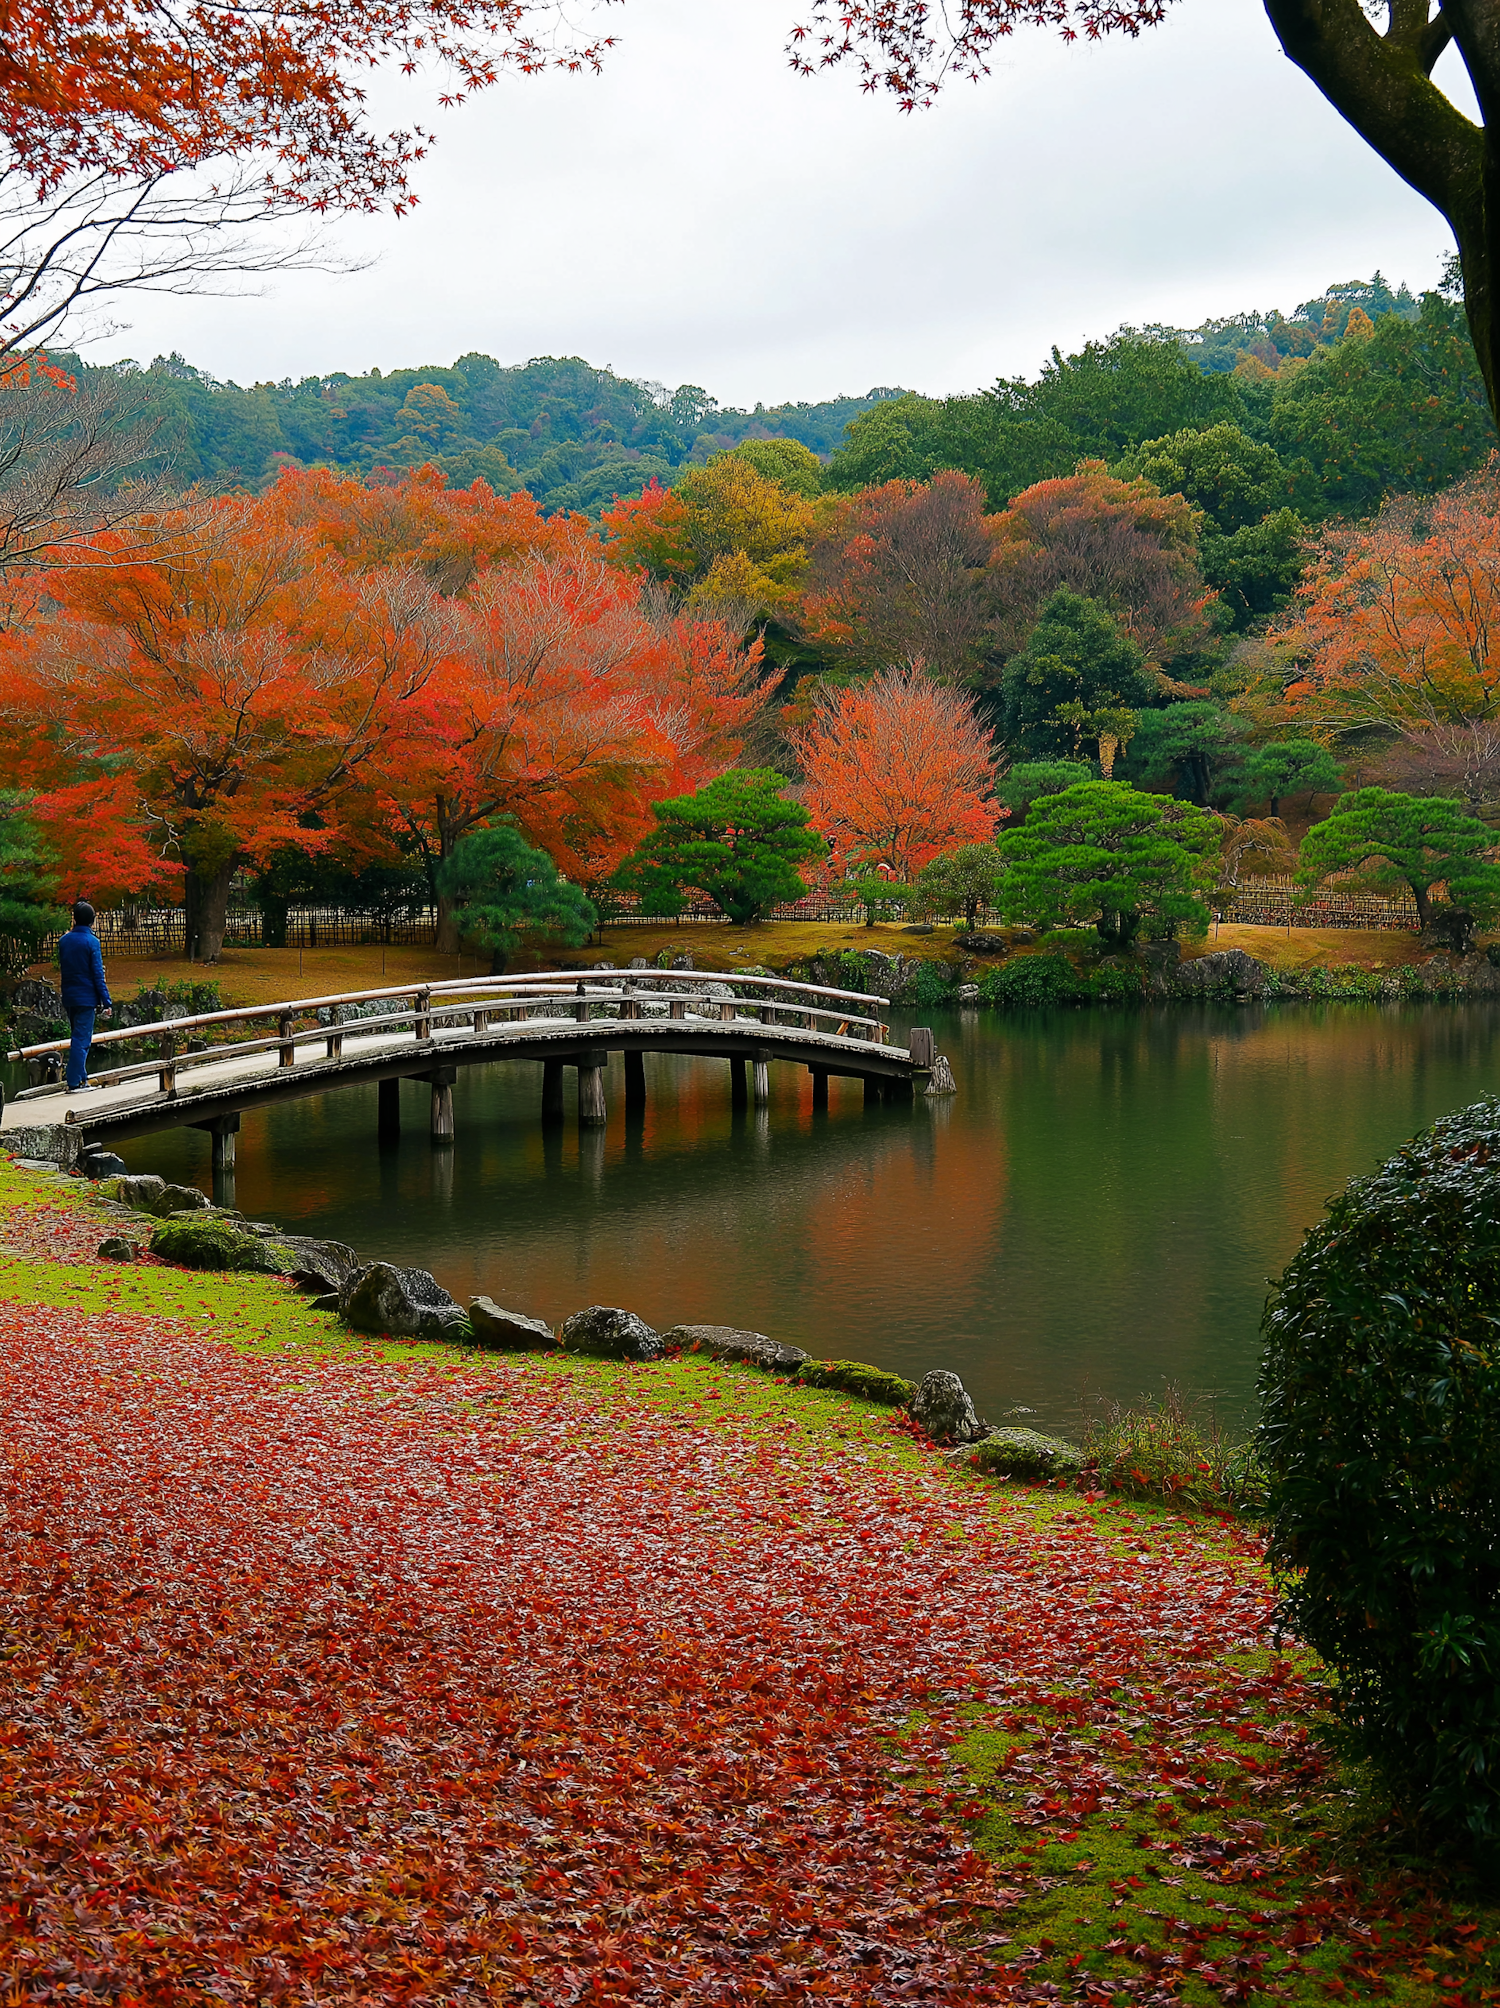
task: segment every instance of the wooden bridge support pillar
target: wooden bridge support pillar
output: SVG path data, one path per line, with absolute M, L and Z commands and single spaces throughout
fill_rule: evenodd
M 400 1140 L 400 1082 L 398 1078 L 379 1081 L 378 1087 L 378 1139 L 381 1144 L 391 1144 Z
M 236 1114 L 217 1119 L 211 1127 L 211 1169 L 216 1175 L 233 1174 L 237 1159 L 237 1137 L 240 1127 L 240 1116 Z
M 822 1110 L 826 1111 L 829 1105 L 828 1092 L 828 1071 L 824 1068 L 810 1067 L 813 1085 L 812 1104 L 814 1111 Z
M 885 1084 L 877 1076 L 865 1076 L 864 1081 L 864 1104 L 866 1108 L 882 1105 L 885 1099 L 884 1088 Z
M 643 1114 L 646 1107 L 646 1085 L 643 1053 L 627 1050 L 624 1055 L 625 1089 L 625 1109 L 628 1117 Z
M 743 1111 L 749 1106 L 749 1096 L 745 1060 L 741 1057 L 735 1056 L 730 1058 L 731 1100 L 732 1110 Z
M 929 1027 L 913 1027 L 908 1036 L 908 1047 L 914 1067 L 930 1069 L 933 1064 L 935 1053 L 934 1035 Z
M 606 1126 L 607 1112 L 604 1082 L 604 1064 L 578 1064 L 578 1124 L 580 1129 L 598 1129 Z
M 451 1070 L 441 1070 L 428 1075 L 431 1085 L 431 1108 L 430 1131 L 431 1141 L 437 1145 L 451 1145 L 455 1139 L 455 1125 L 453 1099 L 453 1085 L 457 1075 Z
M 758 1108 L 768 1107 L 770 1099 L 768 1063 L 764 1057 L 757 1057 L 753 1059 L 752 1072 L 752 1097 L 754 1105 Z
M 542 1106 L 541 1113 L 544 1128 L 554 1128 L 562 1125 L 565 1119 L 564 1084 L 564 1063 L 559 1060 L 546 1060 L 543 1064 Z

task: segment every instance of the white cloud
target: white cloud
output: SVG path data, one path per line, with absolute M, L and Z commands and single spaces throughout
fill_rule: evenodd
M 349 254 L 378 261 L 360 274 L 287 276 L 260 298 L 129 301 L 130 328 L 91 351 L 100 358 L 172 351 L 237 382 L 445 362 L 476 348 L 511 363 L 542 353 L 578 354 L 628 375 L 702 384 L 725 403 L 819 398 L 895 382 L 938 393 L 1035 370 L 1054 341 L 1066 349 L 1125 322 L 1188 321 L 1249 306 L 1291 308 L 1332 280 L 1371 273 L 1430 284 L 1450 239 L 1442 219 L 1383 166 L 1279 52 L 1258 0 L 1182 0 L 1165 26 L 1136 40 L 1070 47 L 1036 34 L 1016 38 L 988 82 L 954 87 L 932 111 L 904 117 L 890 100 L 861 95 L 851 74 L 796 79 L 781 50 L 797 0 L 630 0 L 611 21 L 623 38 L 601 77 L 509 78 L 456 112 L 430 114 L 442 143 L 417 171 L 421 204 L 408 219 L 347 220 L 332 235 Z M 371 109 L 396 124 L 422 115 L 408 88 L 383 81 Z

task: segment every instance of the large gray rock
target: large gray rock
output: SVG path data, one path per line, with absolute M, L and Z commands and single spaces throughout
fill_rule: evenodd
M 544 1322 L 498 1306 L 487 1296 L 477 1296 L 470 1301 L 468 1314 L 474 1341 L 480 1347 L 499 1350 L 544 1350 L 554 1348 L 557 1342 L 549 1325 Z
M 11 993 L 11 1003 L 14 1010 L 34 1014 L 49 1020 L 66 1020 L 66 1012 L 60 993 L 49 983 L 40 979 L 26 978 L 16 983 Z
M 173 1183 L 164 1183 L 160 1192 L 150 1201 L 140 1202 L 143 1210 L 163 1219 L 182 1212 L 194 1212 L 210 1208 L 212 1202 L 200 1190 Z
M 910 1416 L 933 1442 L 941 1444 L 972 1443 L 981 1439 L 987 1432 L 960 1377 L 950 1371 L 934 1370 L 924 1376 L 910 1405 Z
M 1265 991 L 1267 974 L 1263 965 L 1241 949 L 1214 952 L 1182 962 L 1174 972 L 1173 983 L 1178 994 L 1193 996 L 1227 992 L 1236 996 L 1259 996 Z
M 993 1430 L 967 1453 L 963 1461 L 974 1469 L 995 1475 L 1035 1481 L 1075 1475 L 1083 1468 L 1083 1455 L 1077 1448 L 1064 1440 L 1021 1427 L 1006 1427 Z
M 19 1126 L 0 1132 L 0 1148 L 12 1157 L 42 1160 L 70 1169 L 78 1162 L 82 1140 L 75 1125 L 56 1124 Z
M 285 1233 L 272 1229 L 270 1235 L 279 1247 L 290 1254 L 294 1263 L 288 1272 L 296 1287 L 322 1294 L 337 1290 L 362 1264 L 354 1248 L 336 1241 Z M 262 1223 L 246 1223 L 248 1231 L 260 1233 Z
M 809 1356 L 803 1349 L 774 1340 L 766 1335 L 745 1330 L 714 1325 L 677 1325 L 661 1335 L 664 1348 L 703 1353 L 717 1360 L 747 1363 L 771 1370 L 790 1371 L 804 1364 Z
M 635 1313 L 616 1307 L 591 1306 L 572 1315 L 563 1325 L 559 1334 L 560 1343 L 567 1350 L 601 1357 L 637 1361 L 649 1361 L 662 1357 L 665 1350 L 661 1337 Z
M 345 1323 L 355 1330 L 397 1336 L 438 1339 L 467 1335 L 466 1314 L 449 1294 L 439 1286 L 429 1272 L 378 1261 L 359 1266 L 339 1284 L 339 1312 Z
M 104 1197 L 116 1201 L 123 1206 L 144 1212 L 152 1211 L 157 1200 L 166 1188 L 166 1181 L 156 1174 L 138 1174 L 115 1177 L 101 1183 L 99 1190 Z

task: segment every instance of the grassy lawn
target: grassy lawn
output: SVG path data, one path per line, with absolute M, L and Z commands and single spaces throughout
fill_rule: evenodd
M 97 1262 L 99 1218 L 86 1188 L 0 1163 L 0 1567 L 10 1724 L 0 1742 L 0 1862 L 18 1903 L 0 1934 L 0 1974 L 16 2000 L 932 2001 L 1389 2001 L 1425 2005 L 1500 2000 L 1496 1907 L 1466 1876 L 1417 1866 L 1320 1746 L 1320 1669 L 1268 1639 L 1269 1592 L 1253 1527 L 1145 1504 L 977 1479 L 916 1442 L 889 1410 L 694 1357 L 648 1368 L 355 1338 L 276 1280 Z

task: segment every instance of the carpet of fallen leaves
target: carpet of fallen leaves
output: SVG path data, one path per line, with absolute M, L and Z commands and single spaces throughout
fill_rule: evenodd
M 1377 1980 L 1410 1936 L 1372 1922 L 1340 1887 L 1280 1904 L 1254 1796 L 1316 1773 L 1297 1674 L 1264 1645 L 1267 1594 L 1246 1535 L 1206 1523 L 1030 1510 L 926 1467 L 852 1448 L 835 1459 L 774 1428 L 752 1435 L 511 1363 L 364 1348 L 309 1355 L 240 1353 L 162 1319 L 0 1305 L 0 1629 L 8 1703 L 0 1733 L 0 1976 L 7 2001 L 385 2003 L 825 2003 L 1170 2000 L 1288 1992 L 1267 1966 L 1337 1935 Z M 1059 1986 L 1006 1917 L 1066 1879 L 1044 1873 L 1051 1846 L 1105 1815 L 1138 1849 L 1108 1976 L 1085 1966 Z M 1231 1895 L 1263 1880 L 1266 1907 L 1137 1943 L 1130 1890 L 1163 1879 L 1186 1847 L 1193 1872 Z M 986 1810 L 960 1757 L 979 1720 L 1016 1732 L 1014 1817 L 1028 1838 L 1003 1864 L 971 1844 Z M 1211 1839 L 1182 1822 L 1217 1806 Z

